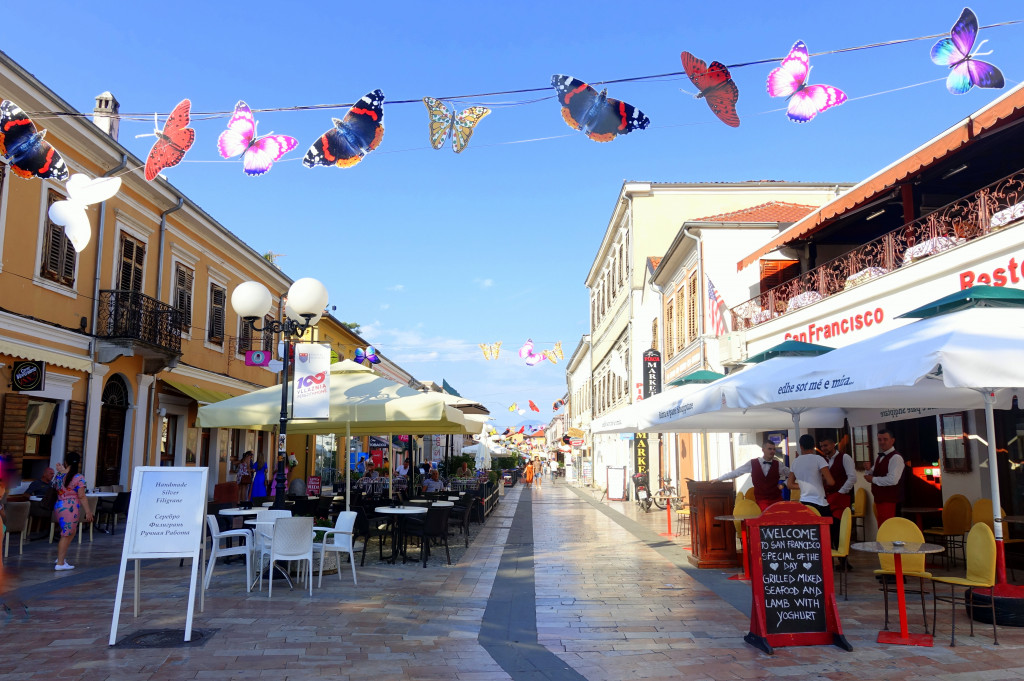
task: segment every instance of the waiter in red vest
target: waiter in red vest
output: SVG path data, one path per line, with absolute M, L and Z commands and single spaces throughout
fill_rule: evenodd
M 895 450 L 895 440 L 890 430 L 881 427 L 877 433 L 877 440 L 879 451 L 872 468 L 868 470 L 864 480 L 871 483 L 876 515 L 876 520 L 879 527 L 887 520 L 895 516 L 896 506 L 901 500 L 900 496 L 902 491 L 901 478 L 905 465 L 902 455 Z
M 772 504 L 782 500 L 780 485 L 785 483 L 789 475 L 789 469 L 783 462 L 775 458 L 776 454 L 776 445 L 773 441 L 766 439 L 762 446 L 763 455 L 739 466 L 738 468 L 715 479 L 720 482 L 731 480 L 750 473 L 755 495 L 755 500 L 762 511 Z
M 835 439 L 827 437 L 819 440 L 819 449 L 829 465 L 829 470 L 834 482 L 825 486 L 826 496 L 833 517 L 832 538 L 832 548 L 838 548 L 841 517 L 844 510 L 851 507 L 851 494 L 856 481 L 856 475 L 854 461 L 849 454 L 837 451 Z M 846 568 L 846 559 L 842 558 L 840 562 L 840 567 Z

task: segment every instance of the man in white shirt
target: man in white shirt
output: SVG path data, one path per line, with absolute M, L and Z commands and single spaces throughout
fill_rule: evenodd
M 762 511 L 773 503 L 783 500 L 778 484 L 785 482 L 789 474 L 789 470 L 783 462 L 775 458 L 776 452 L 776 443 L 766 439 L 762 446 L 763 456 L 744 463 L 734 470 L 717 478 L 716 481 L 721 482 L 731 480 L 746 474 L 750 474 L 755 493 L 755 499 Z
M 825 485 L 834 485 L 834 480 L 829 470 L 827 462 L 816 451 L 813 437 L 806 433 L 799 438 L 800 453 L 792 465 L 788 478 L 788 488 L 800 490 L 800 503 L 816 508 L 822 517 L 831 517 L 831 511 L 826 500 Z
M 901 501 L 902 484 L 902 475 L 905 464 L 902 455 L 895 450 L 895 438 L 887 428 L 880 428 L 877 432 L 877 440 L 879 452 L 872 467 L 865 476 L 865 480 L 871 484 L 876 513 L 877 525 L 881 526 L 885 521 L 895 516 L 896 505 Z

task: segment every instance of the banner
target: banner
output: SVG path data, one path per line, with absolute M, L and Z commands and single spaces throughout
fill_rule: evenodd
M 295 348 L 292 417 L 298 419 L 325 419 L 329 417 L 330 381 L 330 353 L 329 346 L 309 343 L 296 343 Z
M 657 350 L 649 349 L 643 353 L 643 371 L 644 375 L 643 386 L 643 399 L 647 399 L 661 392 L 662 386 L 662 377 L 661 354 Z

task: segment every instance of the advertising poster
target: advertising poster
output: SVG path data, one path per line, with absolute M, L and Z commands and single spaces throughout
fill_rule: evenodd
M 330 351 L 327 345 L 309 343 L 296 343 L 295 348 L 295 377 L 293 383 L 293 394 L 292 417 L 298 419 L 325 419 L 329 417 L 330 379 Z

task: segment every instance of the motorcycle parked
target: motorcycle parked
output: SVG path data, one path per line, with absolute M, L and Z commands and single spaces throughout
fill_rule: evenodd
M 645 512 L 649 512 L 651 506 L 653 501 L 649 489 L 649 477 L 647 473 L 637 473 L 632 476 L 635 488 L 635 498 L 637 503 Z

